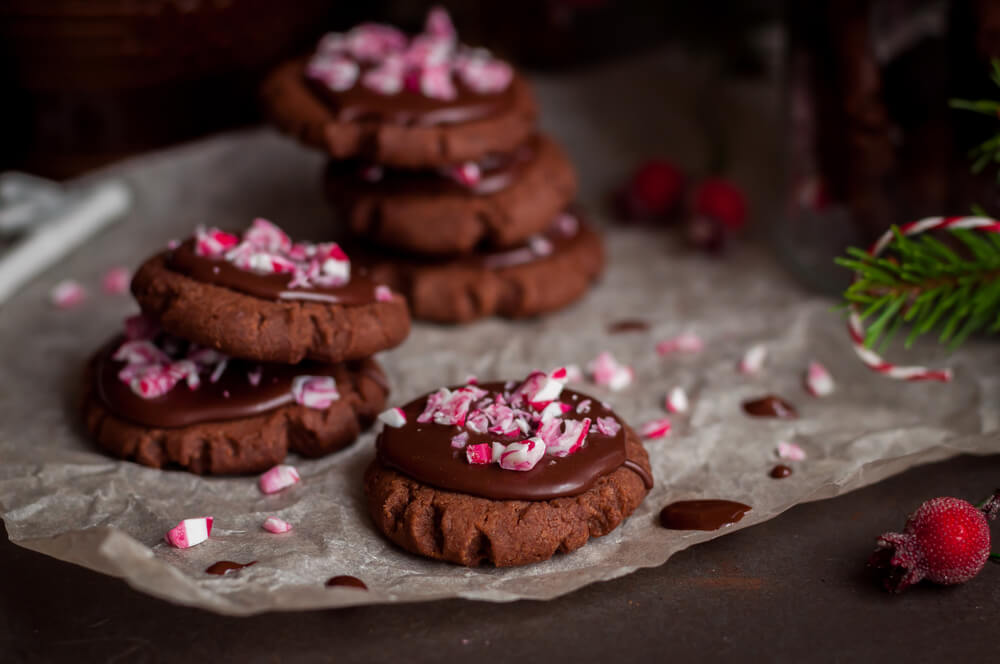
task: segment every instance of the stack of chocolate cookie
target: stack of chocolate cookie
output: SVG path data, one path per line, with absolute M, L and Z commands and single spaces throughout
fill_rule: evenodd
M 89 364 L 84 403 L 84 424 L 100 445 L 111 454 L 157 468 L 174 467 L 197 473 L 223 474 L 260 472 L 282 461 L 289 450 L 315 458 L 349 445 L 383 408 L 389 392 L 385 375 L 370 355 L 401 343 L 409 332 L 409 318 L 404 298 L 360 275 L 352 275 L 350 260 L 337 244 L 294 242 L 272 223 L 258 218 L 241 237 L 215 229 L 198 229 L 194 236 L 146 260 L 134 277 L 131 289 L 143 313 L 127 320 L 123 332 L 101 349 Z
M 365 23 L 345 33 L 328 33 L 310 57 L 285 63 L 269 76 L 262 87 L 264 103 L 277 126 L 333 157 L 324 174 L 325 189 L 356 240 L 356 257 L 376 281 L 384 282 L 407 296 L 414 317 L 441 322 L 461 322 L 492 314 L 514 317 L 532 316 L 560 308 L 579 298 L 603 269 L 602 242 L 570 206 L 576 194 L 576 175 L 561 146 L 536 128 L 537 106 L 527 81 L 507 64 L 485 51 L 461 45 L 446 12 L 436 8 L 429 13 L 423 33 L 410 37 L 390 26 Z

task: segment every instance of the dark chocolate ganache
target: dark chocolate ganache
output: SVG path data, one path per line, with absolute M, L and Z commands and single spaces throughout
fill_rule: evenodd
M 314 286 L 290 288 L 292 275 L 287 273 L 267 273 L 241 269 L 225 259 L 200 256 L 195 252 L 193 239 L 188 239 L 175 249 L 166 251 L 166 261 L 169 268 L 199 281 L 224 287 L 263 299 L 276 300 L 304 300 L 343 305 L 360 305 L 375 302 L 375 283 L 361 275 L 353 275 L 349 282 L 341 286 L 331 287 Z
M 362 590 L 368 590 L 366 584 L 361 580 L 356 577 L 347 575 L 338 575 L 328 579 L 325 584 L 328 587 L 333 587 L 337 586 L 342 587 L 350 587 Z
M 742 404 L 743 409 L 747 414 L 757 417 L 772 417 L 786 419 L 795 419 L 798 415 L 796 408 L 791 404 L 778 396 L 772 395 L 768 395 L 757 399 L 746 401 Z
M 488 195 L 504 190 L 517 180 L 524 168 L 534 160 L 538 153 L 538 138 L 532 138 L 512 153 L 491 153 L 475 163 L 479 167 L 480 177 L 474 184 L 460 184 L 444 172 L 433 170 L 408 170 L 377 166 L 367 170 L 358 162 L 330 161 L 327 167 L 328 188 L 331 200 L 350 199 L 352 193 L 369 191 L 382 195 L 443 195 L 451 193 L 470 193 L 478 195 Z M 337 191 L 341 180 L 348 183 L 349 190 Z
M 493 499 L 542 500 L 579 494 L 591 488 L 599 478 L 614 471 L 626 462 L 626 436 L 624 424 L 612 410 L 583 394 L 564 388 L 557 400 L 572 407 L 562 420 L 582 420 L 589 417 L 592 422 L 586 441 L 580 449 L 564 457 L 545 455 L 532 470 L 520 471 L 503 469 L 495 463 L 476 465 L 468 463 L 465 450 L 451 446 L 451 438 L 463 431 L 469 434 L 468 445 L 497 442 L 512 443 L 525 437 L 508 437 L 493 433 L 482 434 L 457 426 L 417 422 L 427 403 L 426 395 L 405 405 L 406 422 L 400 429 L 386 426 L 376 441 L 377 456 L 380 462 L 420 482 L 439 488 Z M 617 421 L 620 428 L 614 436 L 602 435 L 594 424 L 601 417 L 610 417 Z M 505 393 L 505 383 L 496 382 L 477 385 L 491 396 Z M 589 413 L 577 413 L 577 406 L 586 399 L 590 399 Z
M 724 526 L 740 521 L 746 513 L 751 510 L 750 506 L 734 501 L 714 499 L 680 501 L 669 504 L 660 512 L 660 523 L 664 528 L 678 530 L 700 530 L 707 531 L 716 530 Z
M 450 100 L 432 98 L 405 87 L 395 94 L 384 94 L 368 87 L 361 81 L 365 73 L 371 69 L 372 65 L 362 64 L 357 82 L 347 91 L 334 91 L 321 82 L 310 78 L 306 75 L 306 60 L 302 62 L 302 76 L 308 86 L 329 108 L 339 122 L 352 123 L 378 123 L 417 127 L 424 127 L 459 124 L 480 120 L 501 114 L 514 105 L 516 79 L 501 92 L 479 93 L 464 84 L 457 75 L 452 77 L 457 95 Z
M 793 472 L 792 468 L 783 464 L 778 464 L 773 467 L 769 473 L 770 477 L 776 479 L 781 479 L 789 477 Z
M 205 573 L 216 575 L 225 575 L 230 572 L 239 570 L 253 565 L 257 563 L 257 561 L 252 561 L 248 563 L 239 563 L 232 561 L 220 560 L 206 568 Z
M 138 424 L 153 427 L 174 428 L 206 422 L 236 419 L 266 412 L 293 402 L 292 383 L 297 375 L 334 376 L 340 366 L 306 361 L 297 365 L 265 364 L 230 358 L 216 381 L 212 382 L 210 372 L 200 374 L 200 385 L 193 390 L 182 380 L 165 394 L 154 398 L 145 398 L 136 394 L 118 375 L 127 364 L 112 357 L 124 340 L 120 338 L 110 343 L 97 354 L 94 364 L 94 376 L 96 392 L 102 403 L 116 416 Z M 170 353 L 178 359 L 185 355 L 181 353 Z

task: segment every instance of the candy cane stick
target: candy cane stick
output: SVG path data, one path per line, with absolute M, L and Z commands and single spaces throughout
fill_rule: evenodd
M 871 369 L 894 379 L 911 381 L 934 380 L 949 382 L 954 377 L 950 369 L 934 370 L 919 366 L 898 366 L 883 360 L 881 356 L 864 344 L 865 331 L 857 305 L 853 304 L 848 323 L 848 330 L 852 340 L 854 349 L 859 358 Z M 931 230 L 946 229 L 976 229 L 988 232 L 1000 232 L 1000 221 L 985 217 L 960 217 L 930 217 L 903 225 L 900 229 L 901 233 L 906 236 L 915 235 Z M 869 254 L 874 257 L 882 253 L 895 236 L 891 230 L 881 236 L 869 250 Z

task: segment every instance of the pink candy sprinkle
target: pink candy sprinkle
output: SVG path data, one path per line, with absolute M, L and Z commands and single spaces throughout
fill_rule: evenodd
M 777 446 L 777 453 L 780 458 L 798 461 L 803 461 L 806 457 L 806 453 L 800 446 L 794 443 L 784 442 L 779 442 Z
M 464 84 L 476 92 L 483 94 L 499 93 L 509 86 L 513 78 L 513 71 L 508 64 L 500 60 L 489 57 L 473 57 L 460 62 L 456 68 Z
M 451 39 L 455 39 L 457 34 L 455 28 L 447 11 L 438 5 L 430 9 L 426 18 L 424 30 L 427 34 L 443 38 Z
M 395 407 L 382 412 L 377 418 L 386 425 L 395 428 L 399 428 L 405 425 L 407 421 L 406 413 L 401 408 Z
M 673 413 L 683 413 L 687 411 L 689 407 L 688 395 L 682 387 L 673 387 L 667 395 L 665 402 L 665 407 L 668 412 Z
M 466 162 L 461 164 L 454 166 L 446 170 L 446 175 L 459 184 L 466 187 L 470 187 L 474 186 L 480 182 L 482 175 L 481 169 L 477 163 L 473 162 Z
M 684 333 L 675 338 L 666 340 L 661 342 L 656 345 L 656 352 L 662 356 L 677 352 L 688 353 L 693 353 L 703 351 L 704 344 L 701 338 L 691 333 Z
M 286 521 L 278 517 L 272 516 L 268 516 L 262 524 L 262 528 L 270 533 L 279 534 L 286 533 L 292 530 L 292 526 Z
M 205 229 L 204 227 L 197 227 L 195 234 L 195 253 L 200 256 L 215 258 L 220 257 L 229 250 L 235 248 L 239 243 L 239 238 L 232 234 L 220 230 L 216 228 Z
M 739 364 L 739 372 L 745 374 L 753 374 L 757 373 L 762 369 L 767 357 L 767 347 L 758 344 L 753 346 L 746 351 Z
M 810 394 L 817 397 L 822 397 L 827 396 L 835 390 L 835 384 L 831 375 L 823 365 L 818 362 L 814 361 L 809 363 L 805 379 L 805 385 Z
M 466 456 L 469 463 L 476 465 L 481 465 L 490 463 L 492 454 L 491 445 L 487 443 L 471 445 L 466 447 Z
M 621 429 L 621 425 L 612 417 L 602 417 L 597 419 L 596 424 L 596 429 L 602 434 L 611 437 L 615 436 Z
M 165 540 L 172 546 L 178 548 L 190 548 L 207 540 L 210 536 L 214 519 L 212 516 L 207 517 L 191 518 L 183 520 L 176 526 L 168 531 L 165 536 Z
M 131 277 L 131 272 L 127 267 L 120 266 L 109 269 L 102 278 L 102 287 L 104 291 L 109 294 L 123 294 L 128 292 L 129 285 Z
M 389 287 L 384 285 L 376 285 L 374 292 L 374 297 L 377 302 L 387 302 L 393 300 L 393 294 Z
M 507 445 L 500 458 L 500 467 L 507 470 L 524 471 L 531 470 L 546 453 L 546 445 L 540 438 L 534 437 Z
M 258 482 L 260 491 L 266 494 L 272 494 L 294 485 L 300 481 L 300 475 L 295 467 L 288 465 L 276 465 L 261 475 Z
M 668 434 L 671 428 L 671 423 L 669 419 L 665 418 L 654 420 L 643 425 L 640 430 L 641 435 L 645 438 L 652 439 L 664 437 Z
M 626 388 L 633 382 L 634 372 L 631 367 L 619 363 L 610 353 L 605 351 L 601 353 L 587 366 L 596 385 L 607 387 L 613 391 L 619 391 Z
M 335 401 L 339 399 L 339 395 L 334 378 L 330 376 L 313 376 L 305 375 L 294 377 L 292 385 L 292 393 L 296 402 L 309 408 L 318 409 L 326 409 Z
M 50 292 L 50 300 L 55 307 L 61 309 L 68 309 L 76 307 L 87 299 L 87 293 L 83 286 L 78 282 L 74 280 L 63 280 L 55 285 Z

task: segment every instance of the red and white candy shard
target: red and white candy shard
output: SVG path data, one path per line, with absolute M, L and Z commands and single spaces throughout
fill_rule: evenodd
M 664 437 L 668 434 L 671 428 L 671 421 L 667 418 L 661 418 L 649 422 L 643 425 L 640 430 L 641 435 L 645 438 L 652 439 Z
M 262 524 L 262 528 L 270 533 L 279 534 L 286 533 L 292 530 L 292 525 L 286 521 L 278 517 L 272 516 L 268 516 Z
M 739 372 L 745 374 L 754 374 L 759 372 L 763 367 L 767 357 L 767 347 L 758 344 L 751 347 L 747 350 L 741 359 L 739 365 Z
M 460 449 L 466 446 L 469 440 L 469 434 L 467 431 L 463 431 L 452 437 L 451 441 L 451 445 L 453 448 Z
M 237 246 L 240 242 L 239 238 L 232 234 L 222 231 L 217 228 L 213 228 L 207 229 L 202 226 L 198 226 L 195 232 L 195 253 L 200 256 L 212 258 L 222 257 L 226 253 Z
M 814 361 L 809 363 L 805 379 L 805 383 L 807 391 L 814 396 L 819 397 L 829 396 L 835 389 L 835 384 L 831 375 L 825 367 L 818 362 Z
M 800 446 L 794 443 L 786 442 L 779 442 L 777 445 L 777 453 L 780 458 L 796 461 L 803 461 L 806 457 L 806 453 Z
M 489 464 L 491 461 L 492 453 L 491 444 L 485 443 L 479 443 L 481 444 L 469 445 L 465 448 L 467 460 L 471 464 L 478 465 Z
M 60 309 L 69 309 L 79 305 L 87 299 L 87 292 L 81 284 L 74 280 L 63 280 L 55 285 L 50 292 L 50 300 L 54 306 Z
M 534 437 L 518 442 L 508 444 L 500 457 L 499 464 L 502 469 L 519 471 L 528 471 L 535 467 L 544 455 L 546 451 L 546 445 L 540 438 Z
M 378 302 L 387 302 L 393 300 L 393 294 L 389 287 L 384 285 L 376 285 L 374 292 L 375 300 Z
M 257 365 L 254 369 L 247 372 L 247 377 L 248 381 L 252 386 L 256 387 L 260 384 L 262 377 L 263 370 L 261 365 Z
M 425 97 L 447 101 L 457 98 L 457 90 L 452 80 L 450 68 L 444 65 L 439 65 L 424 68 L 421 72 L 419 78 L 419 90 Z
M 109 269 L 104 275 L 102 279 L 102 287 L 104 291 L 109 294 L 123 294 L 128 292 L 131 275 L 129 268 L 122 266 L 117 266 Z
M 608 351 L 599 354 L 588 366 L 594 382 L 598 385 L 607 387 L 613 391 L 619 391 L 629 386 L 634 378 L 634 373 L 631 367 L 619 363 Z
M 299 482 L 300 480 L 300 475 L 295 467 L 288 465 L 279 464 L 271 468 L 260 476 L 258 482 L 259 488 L 262 493 L 268 494 L 272 494 L 285 489 Z
M 172 546 L 178 548 L 189 548 L 207 540 L 210 536 L 214 519 L 210 516 L 205 517 L 183 519 L 178 525 L 168 531 L 165 536 L 165 540 Z
M 316 376 L 304 375 L 294 377 L 292 384 L 292 393 L 295 400 L 298 404 L 314 409 L 326 409 L 335 401 L 339 400 L 340 395 L 333 377 L 329 376 Z
M 325 243 L 316 246 L 316 257 L 321 263 L 321 274 L 313 277 L 313 280 L 325 286 L 338 286 L 346 284 L 350 279 L 350 261 L 347 255 L 337 243 Z
M 383 411 L 378 417 L 379 421 L 383 422 L 387 426 L 398 428 L 404 426 L 407 420 L 405 412 L 401 408 L 396 407 Z
M 398 93 L 404 88 L 404 73 L 401 68 L 394 66 L 388 66 L 384 65 L 368 71 L 362 77 L 362 84 L 366 87 L 380 94 L 387 95 L 393 95 Z
M 596 419 L 596 427 L 599 433 L 613 438 L 621 429 L 621 425 L 612 417 L 602 417 Z
M 509 86 L 513 78 L 513 70 L 506 62 L 490 57 L 472 57 L 461 60 L 456 66 L 458 74 L 464 84 L 475 92 L 482 94 L 489 94 L 502 92 Z
M 425 20 L 424 32 L 433 36 L 449 39 L 454 39 L 458 36 L 456 30 L 447 11 L 438 5 L 430 9 Z
M 554 456 L 563 457 L 576 452 L 583 444 L 590 429 L 591 421 L 588 417 L 583 420 L 563 420 L 563 432 L 553 441 L 546 443 L 547 447 L 546 451 Z
M 446 176 L 463 186 L 469 187 L 474 186 L 480 182 L 482 175 L 481 167 L 476 162 L 466 162 L 461 164 L 453 166 L 445 170 Z
M 345 38 L 347 49 L 353 57 L 362 62 L 376 62 L 404 49 L 407 42 L 406 36 L 399 30 L 389 25 L 372 23 L 365 23 L 355 27 L 348 32 Z
M 685 413 L 689 408 L 689 402 L 686 391 L 681 387 L 673 387 L 667 395 L 665 402 L 665 407 L 668 412 L 673 413 Z
M 683 333 L 677 337 L 659 342 L 656 346 L 656 352 L 662 356 L 677 352 L 688 353 L 701 352 L 704 348 L 704 343 L 701 338 L 692 333 Z
M 308 61 L 306 69 L 307 76 L 324 84 L 331 90 L 339 92 L 346 91 L 354 86 L 360 74 L 360 67 L 358 63 L 343 55 L 332 55 L 324 53 L 319 53 Z
M 576 412 L 580 414 L 585 414 L 590 412 L 592 403 L 590 399 L 584 399 L 578 403 L 576 408 Z

